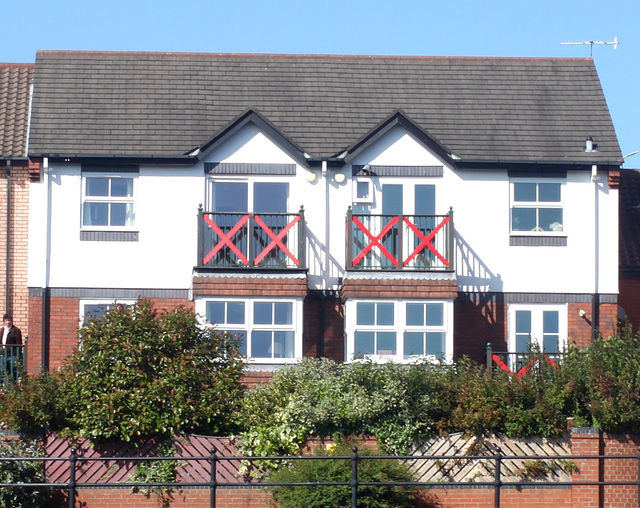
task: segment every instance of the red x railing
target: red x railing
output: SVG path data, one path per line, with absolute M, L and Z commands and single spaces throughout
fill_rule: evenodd
M 356 215 L 349 211 L 347 219 L 347 269 L 453 270 L 453 227 L 452 212 L 444 216 L 429 215 Z
M 303 213 L 291 214 L 213 213 L 200 210 L 199 252 L 198 267 L 235 268 L 255 268 L 288 269 L 304 267 L 304 237 L 302 233 Z

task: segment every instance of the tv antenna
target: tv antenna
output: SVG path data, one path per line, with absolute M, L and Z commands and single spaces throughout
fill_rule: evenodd
M 596 41 L 594 40 L 578 42 L 562 42 L 561 45 L 590 45 L 590 58 L 593 54 L 593 45 L 614 45 L 614 50 L 618 48 L 619 42 L 616 36 L 613 41 Z

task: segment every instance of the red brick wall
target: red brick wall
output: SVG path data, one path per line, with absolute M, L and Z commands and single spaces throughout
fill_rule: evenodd
M 3 314 L 8 311 L 13 314 L 15 325 L 21 329 L 23 335 L 29 335 L 28 306 L 27 273 L 29 190 L 30 170 L 27 164 L 14 162 L 11 171 L 11 216 L 9 220 L 9 234 L 7 238 L 7 199 L 8 191 L 6 173 L 6 168 L 3 163 L 0 175 L 0 230 L 0 251 L 6 263 L 7 241 L 9 241 L 9 287 L 10 303 L 6 298 L 6 279 L 5 272 L 6 264 L 2 263 L 0 270 L 0 310 Z
M 307 283 L 306 278 L 270 277 L 215 277 L 197 276 L 193 278 L 193 288 L 194 296 L 235 296 L 239 297 L 246 296 L 250 297 L 265 296 L 298 297 L 305 297 L 307 293 Z
M 634 276 L 621 275 L 619 279 L 619 304 L 625 312 L 627 317 L 627 321 L 633 325 L 634 331 L 638 331 L 640 328 L 640 275 Z
M 421 491 L 418 496 L 424 501 L 417 506 L 421 508 L 486 508 L 494 506 L 494 491 L 490 488 L 460 488 L 458 489 L 434 489 Z M 562 488 L 502 489 L 500 495 L 500 508 L 506 508 L 573 508 L 571 488 Z
M 458 297 L 457 280 L 451 279 L 444 280 L 432 279 L 378 279 L 374 278 L 366 279 L 354 279 L 346 278 L 343 283 L 342 300 L 357 298 L 392 298 L 396 299 L 407 298 L 433 298 L 452 299 Z
M 469 356 L 476 361 L 485 363 L 486 357 L 486 343 L 491 341 L 494 351 L 507 351 L 507 307 L 505 303 L 499 301 L 495 299 L 484 302 L 475 302 L 461 299 L 454 301 L 454 358 L 459 358 L 464 355 Z
M 55 369 L 61 366 L 65 359 L 77 348 L 78 342 L 79 312 L 79 297 L 51 297 L 49 304 L 49 330 L 48 363 L 49 369 Z M 27 369 L 29 373 L 34 374 L 40 372 L 42 364 L 42 297 L 30 297 L 29 302 L 29 326 L 30 332 L 27 349 Z M 158 311 L 165 310 L 172 310 L 180 306 L 185 306 L 193 309 L 193 302 L 181 299 L 155 299 L 154 306 Z
M 570 303 L 568 306 L 568 334 L 570 341 L 581 347 L 587 347 L 591 342 L 593 332 L 592 327 L 594 312 L 593 303 Z M 598 322 L 595 324 L 597 329 L 605 338 L 616 334 L 618 325 L 618 304 L 612 303 L 600 303 L 598 311 Z M 581 318 L 580 313 L 581 310 L 585 311 L 585 316 Z
M 304 303 L 303 355 L 307 357 L 318 357 L 323 356 L 338 362 L 344 361 L 344 306 L 338 298 L 334 297 L 321 298 L 317 297 L 312 298 L 308 297 Z

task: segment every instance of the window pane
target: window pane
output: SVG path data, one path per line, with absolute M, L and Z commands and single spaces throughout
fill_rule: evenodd
M 394 303 L 378 303 L 377 306 L 377 325 L 389 325 L 393 326 L 395 324 L 394 317 Z
M 394 184 L 392 185 L 388 184 L 386 185 L 382 185 L 382 213 L 385 215 L 398 215 L 403 213 L 402 190 L 402 185 Z
M 109 305 L 105 304 L 84 304 L 83 314 L 86 319 L 91 319 L 101 317 L 108 311 Z
M 443 304 L 437 303 L 431 303 L 427 305 L 427 320 L 426 324 L 429 326 L 443 326 Z
M 262 182 L 254 184 L 254 212 L 259 213 L 287 213 L 288 183 L 270 183 Z
M 357 325 L 375 325 L 374 314 L 374 310 L 375 308 L 373 303 L 357 303 Z
M 227 323 L 238 324 L 245 324 L 245 302 L 227 302 Z
M 539 201 L 544 202 L 560 202 L 561 198 L 561 185 L 558 183 L 539 183 Z
M 370 183 L 365 181 L 358 181 L 356 184 L 356 195 L 358 199 L 365 199 L 369 198 L 370 187 Z
M 219 212 L 248 212 L 248 188 L 246 183 L 232 182 L 215 182 L 214 187 L 214 211 Z
M 133 179 L 129 178 L 112 178 L 111 181 L 111 196 L 118 197 L 129 197 L 133 196 Z
M 512 208 L 512 231 L 531 231 L 536 229 L 536 208 Z
M 420 332 L 405 332 L 404 337 L 404 357 L 405 359 L 413 355 L 424 355 L 424 334 Z
M 514 183 L 514 201 L 528 201 L 533 202 L 537 201 L 536 196 L 536 183 Z
M 516 333 L 521 334 L 531 334 L 531 311 L 516 311 Z
M 406 306 L 406 324 L 410 326 L 424 326 L 424 318 L 425 304 L 408 303 Z
M 268 331 L 253 331 L 251 335 L 251 349 L 252 357 L 261 358 L 272 358 L 272 350 L 271 346 L 272 332 Z
M 429 332 L 426 334 L 427 338 L 427 355 L 434 355 L 438 358 L 444 357 L 445 345 L 445 332 Z
M 234 331 L 231 333 L 235 335 L 239 338 L 238 351 L 242 356 L 247 356 L 247 340 L 246 331 L 242 330 L 244 331 Z
M 562 213 L 562 209 L 558 208 L 540 208 L 539 211 L 539 224 L 542 229 L 546 231 L 563 231 L 562 220 L 563 222 Z
M 279 302 L 274 304 L 274 311 L 275 317 L 274 324 L 292 324 L 292 304 L 289 302 Z
M 369 332 L 355 331 L 355 348 L 354 353 L 356 358 L 360 358 L 365 355 L 374 353 L 374 332 Z
M 207 302 L 206 307 L 206 314 L 207 320 L 211 323 L 225 323 L 225 302 Z
M 544 351 L 548 353 L 555 353 L 559 352 L 559 335 L 545 335 L 543 345 Z
M 105 178 L 101 178 L 88 177 L 86 180 L 86 196 L 109 196 L 109 179 Z
M 254 313 L 253 322 L 256 324 L 273 324 L 272 315 L 272 303 L 268 302 L 254 302 Z
M 274 358 L 294 358 L 294 333 L 291 331 L 274 331 Z
M 435 185 L 415 185 L 415 215 L 435 215 Z
M 543 334 L 555 334 L 559 333 L 559 311 L 543 311 Z
M 127 203 L 111 203 L 110 206 L 111 210 L 110 225 L 113 226 L 123 226 L 127 225 Z
M 527 352 L 529 348 L 529 343 L 530 335 L 516 335 L 516 352 L 523 353 L 523 352 Z
M 83 204 L 83 225 L 106 226 L 108 225 L 108 203 L 90 203 L 88 202 Z
M 378 332 L 377 337 L 377 354 L 384 355 L 396 355 L 396 332 Z

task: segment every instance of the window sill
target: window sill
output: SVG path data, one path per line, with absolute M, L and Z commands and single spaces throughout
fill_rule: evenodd
M 567 236 L 562 236 L 552 233 L 550 234 L 523 235 L 511 234 L 509 241 L 509 246 L 567 246 Z
M 113 242 L 137 242 L 139 238 L 139 231 L 95 230 L 91 231 L 87 230 L 80 230 L 80 241 L 90 241 Z

